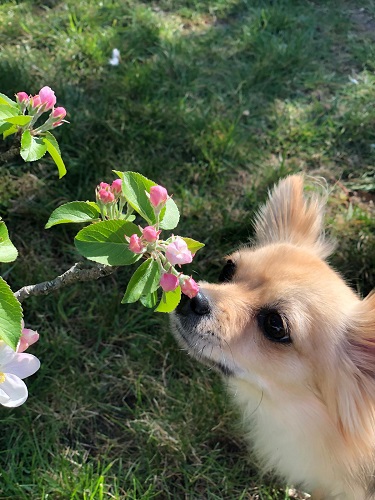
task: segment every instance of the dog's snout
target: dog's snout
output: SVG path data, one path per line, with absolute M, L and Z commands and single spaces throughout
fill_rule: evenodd
M 208 299 L 202 292 L 198 292 L 198 293 L 194 298 L 190 299 L 185 295 L 182 296 L 180 303 L 177 307 L 176 312 L 181 315 L 186 316 L 192 313 L 194 313 L 200 316 L 206 315 L 210 313 L 210 304 Z

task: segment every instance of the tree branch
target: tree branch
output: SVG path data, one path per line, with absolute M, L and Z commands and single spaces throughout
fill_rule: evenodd
M 16 292 L 14 294 L 18 301 L 21 302 L 30 296 L 47 295 L 66 286 L 76 282 L 80 282 L 89 281 L 107 276 L 115 272 L 117 268 L 115 267 L 98 264 L 94 267 L 87 269 L 82 268 L 85 263 L 75 263 L 71 268 L 61 275 L 50 281 L 46 281 L 38 284 L 24 286 Z

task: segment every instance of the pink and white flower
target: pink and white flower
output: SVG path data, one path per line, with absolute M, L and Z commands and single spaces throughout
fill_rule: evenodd
M 130 237 L 129 242 L 129 249 L 134 253 L 138 254 L 143 253 L 144 249 L 141 238 L 138 235 L 134 234 Z
M 17 407 L 23 404 L 26 400 L 28 396 L 28 391 L 26 385 L 22 379 L 34 374 L 40 368 L 40 360 L 31 354 L 17 353 L 2 341 L 0 341 L 0 404 L 7 407 Z
M 190 263 L 192 262 L 193 256 L 188 247 L 185 241 L 181 237 L 177 237 L 174 241 L 167 246 L 165 254 L 169 262 L 173 265 L 180 265 Z
M 159 205 L 164 205 L 168 198 L 168 193 L 166 189 L 162 186 L 158 185 L 150 187 L 150 191 L 149 195 L 150 203 L 156 208 L 161 206 Z
M 41 105 L 43 105 L 43 111 L 47 111 L 53 108 L 56 103 L 56 97 L 54 92 L 50 87 L 46 86 L 39 91 L 39 96 Z M 62 109 L 66 110 L 63 108 L 56 108 L 60 110 Z
M 17 348 L 17 352 L 20 353 L 24 352 L 28 347 L 35 343 L 39 340 L 39 334 L 38 332 L 24 327 L 24 322 L 22 319 L 22 332 L 20 340 Z
M 162 289 L 166 292 L 175 290 L 179 284 L 179 282 L 178 277 L 170 273 L 163 273 L 160 280 L 160 285 Z
M 192 277 L 188 277 L 190 278 L 185 279 L 181 285 L 181 291 L 190 298 L 194 297 L 198 294 L 199 290 L 199 286 Z
M 148 227 L 143 228 L 142 233 L 143 239 L 148 242 L 151 243 L 157 241 L 158 237 L 161 232 L 160 230 L 155 230 L 157 229 L 153 226 L 146 226 Z

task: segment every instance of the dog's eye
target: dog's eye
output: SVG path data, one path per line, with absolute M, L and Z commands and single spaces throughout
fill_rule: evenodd
M 235 273 L 236 267 L 235 263 L 231 260 L 227 260 L 227 261 L 221 272 L 219 276 L 219 281 L 220 283 L 227 282 L 231 281 Z
M 278 312 L 273 310 L 262 310 L 258 315 L 258 322 L 259 326 L 262 330 L 266 338 L 274 342 L 285 343 L 291 343 L 291 339 L 286 322 Z

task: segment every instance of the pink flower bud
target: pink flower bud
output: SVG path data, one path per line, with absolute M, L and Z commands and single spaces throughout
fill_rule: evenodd
M 135 234 L 134 234 L 130 237 L 129 244 L 129 249 L 134 253 L 138 254 L 143 252 L 144 247 L 143 247 L 141 239 Z
M 24 328 L 24 323 L 22 320 L 22 332 L 20 340 L 17 348 L 17 352 L 20 353 L 24 352 L 27 348 L 33 344 L 38 341 L 39 337 L 38 331 L 34 331 L 30 329 Z
M 40 101 L 43 106 L 44 104 L 44 110 L 46 111 L 52 109 L 56 103 L 56 97 L 54 92 L 50 87 L 46 86 L 39 91 L 39 93 Z M 56 108 L 59 109 L 65 109 L 63 108 Z
M 32 108 L 36 108 L 40 106 L 41 104 L 41 100 L 39 95 L 38 94 L 34 96 L 31 96 L 30 99 L 30 103 Z
M 187 246 L 186 242 L 182 238 L 178 237 L 174 241 L 167 246 L 165 254 L 169 262 L 173 265 L 180 265 L 192 262 L 193 257 L 190 251 Z
M 122 181 L 121 179 L 117 179 L 113 181 L 111 187 L 112 192 L 116 194 L 121 194 L 122 190 Z
M 99 185 L 100 189 L 108 190 L 110 189 L 110 185 L 108 183 L 102 182 Z
M 190 278 L 188 278 L 182 283 L 181 288 L 182 292 L 190 298 L 194 297 L 198 294 L 199 290 L 199 286 L 191 276 Z
M 58 108 L 54 108 L 51 113 L 52 117 L 61 120 L 67 115 L 66 111 L 64 107 L 56 107 Z
M 19 92 L 16 94 L 16 98 L 19 103 L 23 103 L 27 104 L 29 97 L 27 93 L 23 92 Z
M 98 196 L 98 200 L 99 200 L 104 204 L 108 204 L 114 202 L 115 198 L 113 193 L 104 189 L 100 189 L 97 196 Z
M 143 237 L 147 242 L 152 243 L 156 241 L 161 231 L 157 231 L 154 226 L 148 226 L 143 229 L 142 234 Z
M 163 204 L 167 201 L 168 197 L 168 193 L 166 189 L 159 185 L 155 185 L 157 186 L 152 186 L 150 189 L 150 197 L 149 195 L 150 202 L 154 207 L 158 207 L 159 205 Z
M 178 277 L 174 275 L 169 273 L 165 273 L 161 276 L 160 283 L 160 284 L 163 290 L 167 292 L 172 291 L 176 289 L 179 283 Z

